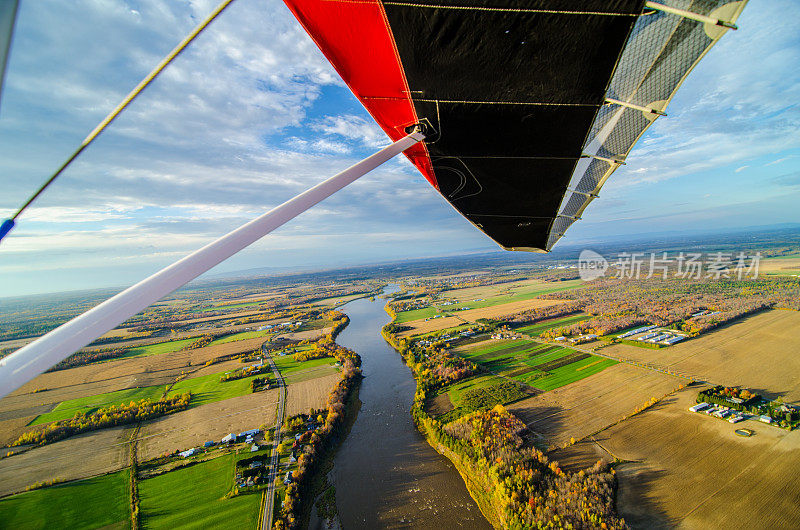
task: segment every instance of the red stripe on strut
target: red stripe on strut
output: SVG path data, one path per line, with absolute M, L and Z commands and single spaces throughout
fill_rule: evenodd
M 283 0 L 351 90 L 389 137 L 395 141 L 407 135 L 405 128 L 419 121 L 412 103 L 405 75 L 382 4 L 379 0 L 341 1 L 319 0 Z M 423 143 L 418 143 L 404 153 L 434 187 L 438 188 L 427 149 Z

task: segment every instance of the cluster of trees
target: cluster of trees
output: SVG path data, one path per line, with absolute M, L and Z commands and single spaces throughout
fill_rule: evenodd
M 412 369 L 418 378 L 427 388 L 432 389 L 448 385 L 470 376 L 476 372 L 477 366 L 473 363 L 461 357 L 441 349 L 430 349 L 420 357 L 418 362 L 414 363 Z
M 404 338 L 399 338 L 393 331 L 392 323 L 383 327 L 382 333 L 384 337 L 404 358 L 414 373 L 418 383 L 428 389 L 433 389 L 447 385 L 473 375 L 477 370 L 477 365 L 459 356 L 452 354 L 443 348 L 443 342 L 435 342 L 425 348 Z
M 265 377 L 261 378 L 257 377 L 252 380 L 250 385 L 252 393 L 258 392 L 262 390 L 267 389 L 271 386 L 271 382 L 269 377 Z
M 697 334 L 748 314 L 767 308 L 780 308 L 800 310 L 800 279 L 784 277 L 735 280 L 695 280 L 679 278 L 657 279 L 599 279 L 581 289 L 549 294 L 548 298 L 572 301 L 585 311 L 598 316 L 565 327 L 548 330 L 541 336 L 550 338 L 561 335 L 576 335 L 590 333 L 604 335 L 634 326 L 648 324 L 662 326 L 678 323 L 680 328 L 691 334 Z M 691 315 L 705 310 L 717 313 L 695 317 Z
M 326 348 L 322 347 L 315 347 L 308 350 L 296 352 L 293 357 L 296 361 L 300 362 L 332 356 L 332 352 Z
M 11 446 L 15 446 L 31 444 L 44 445 L 84 432 L 139 422 L 183 410 L 187 408 L 191 399 L 191 392 L 164 398 L 159 400 L 143 399 L 137 402 L 132 401 L 128 404 L 112 405 L 105 408 L 100 408 L 89 414 L 82 412 L 77 412 L 73 418 L 52 423 L 40 430 L 30 431 L 22 434 Z
M 250 366 L 242 368 L 236 370 L 222 375 L 219 382 L 226 382 L 240 379 L 269 372 L 271 369 L 268 365 L 264 364 L 260 366 Z
M 582 309 L 582 303 L 575 301 L 527 310 L 510 316 L 505 319 L 509 322 L 517 324 L 526 323 L 532 323 L 543 320 L 569 315 L 578 312 Z
M 445 446 L 458 458 L 469 463 L 475 477 L 480 477 L 499 519 L 499 524 L 505 528 L 626 528 L 624 520 L 617 516 L 614 506 L 615 475 L 606 462 L 601 461 L 591 468 L 575 473 L 565 474 L 556 461 L 551 461 L 541 451 L 525 446 L 521 435 L 525 428 L 521 421 L 499 405 L 490 410 L 477 412 L 443 428 L 441 424 L 428 416 L 418 408 L 414 409 L 415 418 L 435 441 Z
M 335 340 L 338 335 L 349 323 L 349 317 L 345 314 L 339 311 L 333 310 L 325 314 L 324 317 L 329 320 L 333 323 L 333 327 L 330 333 L 331 340 Z
M 573 280 L 580 278 L 579 274 L 573 269 L 557 269 L 553 270 L 549 270 L 535 274 L 534 278 L 547 282 L 555 282 Z
M 408 311 L 430 307 L 431 301 L 429 297 L 423 297 L 425 298 L 405 299 L 399 300 L 397 299 L 389 304 L 386 308 L 387 313 L 394 319 L 398 312 Z
M 123 356 L 129 351 L 124 348 L 117 348 L 113 349 L 106 349 L 83 352 L 78 352 L 74 354 L 50 368 L 47 372 L 50 372 L 62 370 L 106 360 L 115 359 Z
M 207 346 L 216 338 L 211 335 L 204 335 L 193 342 L 181 349 L 186 350 L 200 348 Z
M 324 416 L 324 421 L 312 431 L 307 431 L 302 440 L 306 442 L 298 459 L 298 466 L 292 474 L 293 482 L 287 486 L 284 500 L 280 512 L 273 525 L 274 530 L 292 529 L 298 527 L 298 513 L 302 502 L 311 502 L 310 496 L 313 492 L 310 483 L 310 479 L 325 453 L 334 446 L 343 428 L 347 401 L 353 389 L 360 379 L 361 375 L 360 365 L 361 361 L 360 356 L 347 348 L 338 346 L 335 355 L 342 367 L 342 376 L 328 394 L 325 411 L 320 411 Z

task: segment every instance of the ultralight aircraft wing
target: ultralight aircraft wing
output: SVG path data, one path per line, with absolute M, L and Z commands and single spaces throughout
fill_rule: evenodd
M 428 127 L 426 140 L 405 153 L 411 161 L 452 206 L 506 250 L 549 251 L 595 197 L 613 171 L 623 164 L 634 143 L 662 112 L 689 71 L 734 22 L 746 3 L 720 0 L 670 0 L 670 7 L 641 0 L 422 0 L 285 0 L 287 5 L 357 97 L 393 141 L 403 136 L 409 126 L 421 122 Z

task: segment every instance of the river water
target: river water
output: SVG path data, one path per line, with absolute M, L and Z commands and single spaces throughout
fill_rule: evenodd
M 380 329 L 391 320 L 384 310 L 386 299 L 378 298 L 373 301 L 361 299 L 349 303 L 342 309 L 350 318 L 350 323 L 337 338 L 338 343 L 361 354 L 364 376 L 359 395 L 362 404 L 353 427 L 336 454 L 330 478 L 336 488 L 336 500 L 342 526 L 346 530 L 357 528 L 435 528 L 439 530 L 454 528 L 486 529 L 491 528 L 468 493 L 462 479 L 451 462 L 433 450 L 416 430 L 409 412 L 415 391 L 415 381 L 401 357 L 380 335 Z M 397 291 L 396 286 L 389 286 L 387 293 Z

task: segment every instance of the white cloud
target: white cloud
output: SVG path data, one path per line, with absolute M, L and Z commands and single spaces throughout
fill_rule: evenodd
M 795 104 L 800 98 L 800 70 L 789 65 L 800 64 L 800 39 L 793 20 L 800 16 L 800 4 L 791 0 L 751 0 L 738 21 L 740 30 L 728 32 L 690 75 L 667 110 L 669 116 L 659 118 L 628 158 L 628 166 L 617 171 L 610 183 L 625 185 L 640 183 L 651 183 L 684 176 L 795 148 L 800 144 L 800 107 Z
M 310 129 L 329 135 L 337 135 L 347 139 L 361 142 L 364 145 L 371 148 L 379 148 L 388 145 L 390 141 L 386 134 L 381 130 L 379 126 L 372 121 L 360 116 L 348 115 L 342 116 L 329 116 L 312 124 Z

